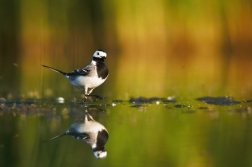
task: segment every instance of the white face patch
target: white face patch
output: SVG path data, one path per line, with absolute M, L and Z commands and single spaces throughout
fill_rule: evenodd
M 98 50 L 94 52 L 96 53 L 93 54 L 93 57 L 100 58 L 106 58 L 107 56 L 107 54 L 103 51 Z
M 107 152 L 105 151 L 97 151 L 93 152 L 93 153 L 96 158 L 103 158 L 107 156 Z

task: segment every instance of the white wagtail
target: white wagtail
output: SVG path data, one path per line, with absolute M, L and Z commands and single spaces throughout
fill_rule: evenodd
M 93 90 L 95 88 L 102 84 L 107 78 L 109 73 L 104 61 L 105 60 L 107 55 L 104 51 L 100 50 L 96 50 L 93 55 L 91 62 L 87 65 L 81 68 L 75 70 L 69 73 L 63 72 L 54 68 L 44 65 L 41 66 L 48 68 L 61 74 L 65 76 L 75 88 L 81 90 L 85 89 L 85 99 L 89 96 L 94 96 L 98 98 L 103 99 L 103 97 L 96 95 L 90 95 L 90 94 Z
M 104 147 L 109 137 L 108 132 L 104 126 L 98 122 L 93 119 L 91 115 L 87 114 L 85 115 L 85 119 L 77 120 L 62 134 L 54 137 L 48 140 L 47 140 L 43 142 L 47 142 L 60 137 L 67 135 L 69 135 L 79 140 L 81 140 L 85 142 L 89 145 L 91 146 L 92 150 L 93 153 L 96 158 L 102 158 L 106 157 L 107 153 Z

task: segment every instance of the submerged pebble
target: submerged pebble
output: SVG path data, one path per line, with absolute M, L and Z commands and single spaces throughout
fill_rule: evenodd
M 57 100 L 58 103 L 64 103 L 64 101 L 65 101 L 63 97 L 58 97 Z
M 7 101 L 5 98 L 1 97 L 0 98 L 0 103 L 6 103 Z

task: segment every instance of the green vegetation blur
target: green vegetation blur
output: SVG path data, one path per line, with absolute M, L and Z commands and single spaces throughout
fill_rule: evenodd
M 213 0 L 209 1 L 189 0 L 144 0 L 130 1 L 122 0 L 118 1 L 114 0 L 105 1 L 101 0 L 55 0 L 51 1 L 39 0 L 1 0 L 0 6 L 0 95 L 9 98 L 17 97 L 32 98 L 45 98 L 62 96 L 67 98 L 80 97 L 80 92 L 73 89 L 65 78 L 47 69 L 41 68 L 42 63 L 59 69 L 63 71 L 71 71 L 87 64 L 90 60 L 93 53 L 96 49 L 103 49 L 108 55 L 106 62 L 110 71 L 110 75 L 107 81 L 93 92 L 113 98 L 127 99 L 132 96 L 165 96 L 169 95 L 186 96 L 219 95 L 233 95 L 242 98 L 251 97 L 252 91 L 252 19 L 252 1 L 244 0 Z
M 104 0 L 0 0 L 0 98 L 15 101 L 12 103 L 0 104 L 0 166 L 17 166 L 21 167 L 34 166 L 103 166 L 158 166 L 252 166 L 251 103 L 245 103 L 242 99 L 252 99 L 252 0 L 244 0 Z M 110 74 L 106 82 L 94 90 L 94 94 L 98 94 L 107 97 L 105 112 L 98 112 L 92 116 L 106 127 L 110 133 L 110 137 L 106 147 L 109 156 L 103 160 L 98 160 L 94 158 L 89 147 L 80 141 L 67 137 L 43 145 L 42 141 L 64 132 L 75 119 L 80 117 L 85 108 L 80 104 L 47 104 L 43 102 L 39 103 L 16 103 L 15 99 L 37 99 L 63 97 L 67 99 L 80 98 L 83 92 L 74 89 L 63 76 L 40 66 L 44 64 L 68 72 L 86 65 L 90 60 L 93 53 L 97 49 L 103 49 L 108 55 L 106 61 Z M 174 104 L 145 104 L 136 108 L 127 103 L 114 106 L 110 105 L 111 100 L 127 100 L 131 97 L 174 97 L 180 103 L 188 107 L 182 108 L 174 108 Z M 233 106 L 219 106 L 209 105 L 193 100 L 198 97 L 230 95 L 243 103 Z

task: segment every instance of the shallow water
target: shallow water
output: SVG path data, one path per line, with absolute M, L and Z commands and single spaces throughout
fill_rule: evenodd
M 215 0 L 207 4 L 197 1 L 165 1 L 161 0 L 149 1 L 88 1 L 48 1 L 39 0 L 32 3 L 28 0 L 6 0 L 1 4 L 0 27 L 0 167 L 55 166 L 174 166 L 188 167 L 213 166 L 252 166 L 251 149 L 252 63 L 252 26 L 251 21 L 252 13 L 251 2 L 246 0 L 222 1 Z M 103 49 L 107 54 L 106 64 L 109 70 L 109 78 L 91 93 L 107 96 L 105 100 L 84 104 L 81 95 L 83 91 L 75 90 L 64 76 L 40 66 L 47 65 L 65 72 L 70 72 L 89 63 L 92 55 L 96 49 Z M 107 128 L 110 136 L 105 146 L 108 152 L 107 158 L 99 160 L 94 157 L 90 148 L 86 143 L 67 136 L 45 143 L 41 142 L 62 133 L 77 119 L 83 118 L 86 111 Z
M 235 100 L 230 97 L 210 97 L 213 99 L 218 99 L 218 103 L 214 104 L 200 101 L 195 99 L 210 99 L 205 97 L 198 97 L 186 100 L 173 97 L 165 98 L 160 98 L 156 97 L 150 98 L 141 97 L 139 98 L 132 98 L 126 101 L 120 100 L 106 100 L 84 103 L 80 101 L 64 101 L 64 103 L 58 103 L 55 99 L 12 101 L 7 101 L 1 100 L 0 109 L 0 162 L 1 166 L 73 166 L 252 166 L 252 155 L 252 130 L 251 126 L 252 120 L 252 104 L 251 100 Z M 99 160 L 94 157 L 90 148 L 87 144 L 74 138 L 67 136 L 45 143 L 41 142 L 62 133 L 77 119 L 83 119 L 86 109 L 92 117 L 106 127 L 109 133 L 109 139 L 105 146 L 108 153 L 107 158 Z M 224 100 L 224 104 L 220 106 L 220 99 Z M 230 103 L 226 104 L 228 98 Z

